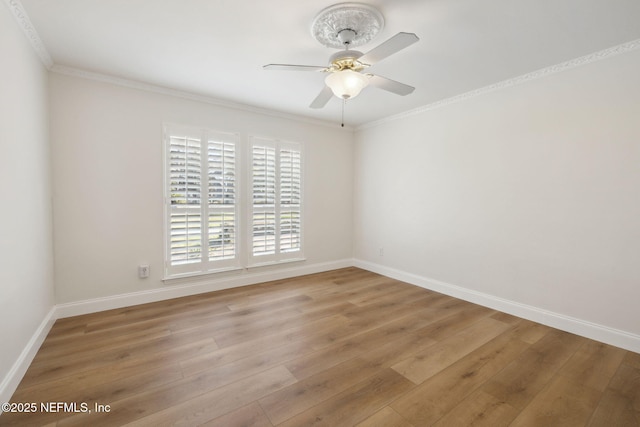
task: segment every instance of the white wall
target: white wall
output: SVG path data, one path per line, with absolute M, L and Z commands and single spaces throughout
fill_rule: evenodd
M 305 166 L 305 265 L 321 265 L 351 258 L 351 250 L 353 133 L 340 128 L 338 124 L 334 128 L 224 107 L 72 76 L 53 73 L 50 77 L 51 91 L 51 130 L 54 185 L 54 208 L 56 301 L 64 303 L 172 287 L 162 282 L 163 245 L 162 122 L 201 126 L 222 131 L 239 132 L 244 142 L 249 134 L 273 137 L 303 143 Z M 151 278 L 137 279 L 137 265 L 145 261 L 151 265 Z
M 19 28 L 7 7 L 0 5 L 0 57 L 3 64 L 0 68 L 0 179 L 1 186 L 0 231 L 0 357 L 0 402 L 7 401 L 22 376 L 20 360 L 27 358 L 29 344 L 53 308 L 53 267 L 49 144 L 48 140 L 47 83 L 47 73 L 22 32 Z
M 441 289 L 460 290 L 469 297 L 525 305 L 542 313 L 549 312 L 635 335 L 637 346 L 640 333 L 640 123 L 640 49 L 539 79 L 361 130 L 356 133 L 354 257 L 379 270 L 400 272 L 422 283 L 440 283 Z
M 0 324 L 0 401 L 8 400 L 52 319 L 54 305 L 172 288 L 162 282 L 162 122 L 172 122 L 240 133 L 244 141 L 250 133 L 300 142 L 305 145 L 306 266 L 330 266 L 355 256 L 363 264 L 430 283 L 527 306 L 639 336 L 640 220 L 640 50 L 363 130 L 354 134 L 344 130 L 148 92 L 55 73 L 48 75 L 6 7 L 0 7 L 0 56 L 11 59 L 11 66 L 0 67 L 0 180 L 3 184 L 0 218 Z M 151 263 L 151 278 L 137 279 L 137 264 Z M 254 270 L 259 276 L 288 269 Z

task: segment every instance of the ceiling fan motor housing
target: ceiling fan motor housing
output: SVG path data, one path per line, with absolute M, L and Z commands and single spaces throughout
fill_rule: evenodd
M 365 68 L 365 65 L 356 60 L 364 54 L 358 51 L 352 50 L 345 50 L 333 54 L 330 58 L 329 63 L 330 61 L 329 71 L 335 72 L 336 71 L 341 71 L 347 69 L 355 71 L 360 71 Z

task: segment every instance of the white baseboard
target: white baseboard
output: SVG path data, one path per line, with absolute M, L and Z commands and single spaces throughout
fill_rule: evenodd
M 48 334 L 56 319 L 55 315 L 56 311 L 55 307 L 52 307 L 28 342 L 22 352 L 0 384 L 0 403 L 9 402 L 11 398 L 39 349 L 42 343 Z M 0 414 L 3 412 L 0 409 Z
M 516 302 L 480 292 L 432 279 L 366 261 L 355 259 L 352 264 L 357 267 L 434 291 L 461 299 L 555 328 L 635 352 L 640 354 L 640 335 L 634 334 L 584 320 L 575 318 L 536 307 Z
M 231 273 L 213 278 L 202 278 L 202 276 L 192 279 L 184 279 L 181 284 L 164 285 L 164 287 L 145 291 L 135 292 L 56 305 L 56 318 L 62 318 L 125 307 L 203 293 L 244 286 L 265 282 L 321 272 L 353 266 L 353 259 L 340 260 L 322 263 L 308 264 L 285 268 L 274 268 L 275 266 L 260 268 L 253 268 L 240 274 Z

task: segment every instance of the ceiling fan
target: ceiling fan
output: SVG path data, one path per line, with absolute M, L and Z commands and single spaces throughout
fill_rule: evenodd
M 328 47 L 345 49 L 330 56 L 328 66 L 277 64 L 264 65 L 265 70 L 311 71 L 329 73 L 325 79 L 325 86 L 309 106 L 318 109 L 324 107 L 333 95 L 344 100 L 351 99 L 358 95 L 362 89 L 369 85 L 403 96 L 412 93 L 416 88 L 387 78 L 363 72 L 368 67 L 411 45 L 420 39 L 413 33 L 400 32 L 383 43 L 364 54 L 351 48 L 365 44 L 375 37 L 384 25 L 384 19 L 378 10 L 368 5 L 359 3 L 340 3 L 322 10 L 316 17 L 312 25 L 312 35 L 322 44 Z

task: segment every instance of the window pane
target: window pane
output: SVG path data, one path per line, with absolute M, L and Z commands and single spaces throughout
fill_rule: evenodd
M 209 204 L 224 205 L 231 205 L 235 204 L 236 196 L 236 163 L 235 144 L 222 141 L 208 140 L 208 174 Z
M 200 140 L 192 138 L 171 136 L 170 140 L 169 153 L 169 179 L 170 203 L 173 205 L 200 205 L 201 180 L 201 155 Z
M 253 178 L 253 205 L 271 205 L 275 204 L 276 186 L 276 174 L 275 151 L 272 147 L 258 146 L 253 146 L 252 174 Z
M 275 212 L 254 212 L 252 221 L 253 225 L 252 233 L 253 237 L 253 254 L 257 256 L 260 255 L 266 255 L 275 253 L 275 240 L 276 230 Z
M 170 218 L 170 265 L 178 265 L 201 261 L 201 217 L 200 213 L 194 212 L 172 212 Z
M 280 200 L 280 204 L 292 204 L 299 205 L 301 197 L 301 157 L 299 151 L 287 150 L 280 150 L 280 183 L 281 187 Z
M 299 210 L 292 210 L 288 211 L 282 211 L 280 218 L 280 248 L 282 252 L 294 252 L 301 249 L 301 227 L 300 214 Z
M 227 212 L 209 213 L 208 233 L 209 243 L 209 260 L 215 260 L 230 259 L 235 257 L 236 228 L 235 215 L 232 211 Z

